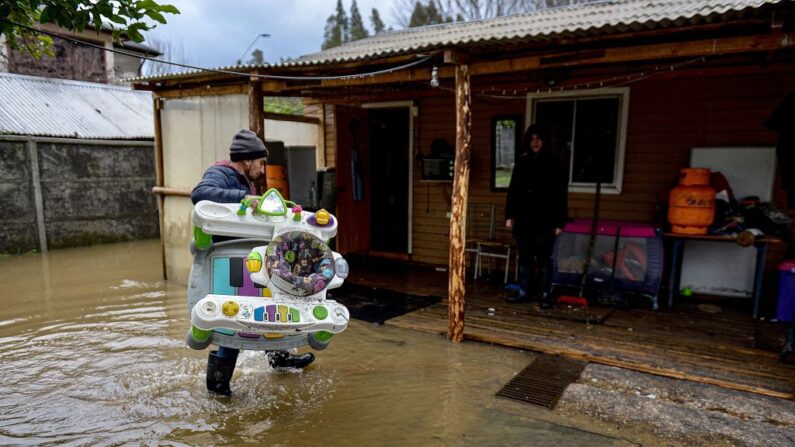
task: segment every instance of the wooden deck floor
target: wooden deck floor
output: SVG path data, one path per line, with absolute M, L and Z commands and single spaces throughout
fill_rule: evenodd
M 508 304 L 505 300 L 506 294 L 500 288 L 468 279 L 468 293 L 466 307 L 465 339 L 572 357 L 664 376 L 688 380 L 788 399 L 795 399 L 795 365 L 784 365 L 779 362 L 777 353 L 756 348 L 757 324 L 747 312 L 724 309 L 717 313 L 702 312 L 695 304 L 678 306 L 674 311 L 600 308 L 574 309 L 562 307 L 548 311 L 539 309 L 536 303 Z M 399 267 L 385 271 L 373 264 L 359 267 L 349 280 L 358 284 L 401 291 L 409 294 L 446 296 L 447 273 Z M 447 330 L 447 300 L 437 304 L 388 320 L 387 324 L 432 333 L 445 334 Z

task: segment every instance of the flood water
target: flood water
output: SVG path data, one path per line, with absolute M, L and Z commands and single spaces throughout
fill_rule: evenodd
M 207 351 L 193 351 L 183 344 L 187 326 L 186 287 L 162 281 L 158 241 L 146 241 L 53 251 L 46 255 L 33 254 L 0 258 L 0 375 L 0 445 L 275 445 L 280 446 L 347 445 L 628 445 L 622 441 L 537 418 L 546 411 L 493 397 L 497 390 L 533 359 L 531 353 L 470 342 L 454 344 L 442 337 L 353 320 L 345 332 L 336 336 L 327 350 L 317 353 L 317 361 L 304 371 L 275 371 L 269 367 L 262 353 L 242 352 L 232 384 L 233 398 L 209 397 L 204 385 Z

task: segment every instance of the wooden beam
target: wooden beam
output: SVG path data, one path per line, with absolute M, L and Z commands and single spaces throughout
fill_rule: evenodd
M 452 198 L 452 214 L 450 224 L 449 283 L 448 292 L 449 308 L 448 337 L 451 341 L 458 342 L 463 340 L 465 310 L 465 277 L 466 273 L 465 256 L 466 224 L 471 136 L 471 98 L 469 69 L 468 65 L 458 65 L 456 69 L 456 152 Z
M 472 69 L 472 75 L 482 75 L 556 67 L 570 67 L 578 65 L 635 62 L 651 60 L 685 58 L 771 51 L 795 46 L 795 32 L 779 35 L 773 34 L 729 37 L 665 43 L 607 48 L 597 52 L 570 52 L 515 58 L 501 61 L 474 63 Z
M 163 99 L 157 95 L 153 95 L 154 140 L 156 169 L 156 188 L 162 188 L 164 185 L 164 164 L 161 117 L 161 110 Z M 164 203 L 165 199 L 163 195 L 159 195 L 157 199 L 158 208 L 160 239 L 162 277 L 166 280 L 168 279 L 166 262 L 165 235 Z
M 248 94 L 249 114 L 249 129 L 255 133 L 261 140 L 265 141 L 265 131 L 264 122 L 265 118 L 264 105 L 264 98 L 262 90 L 262 83 L 255 78 L 252 78 L 249 84 Z M 267 179 L 266 175 L 262 175 L 254 182 L 259 193 L 264 193 L 267 189 Z
M 275 113 L 265 112 L 263 117 L 266 119 L 278 121 L 299 122 L 314 124 L 318 125 L 321 123 L 320 119 L 316 117 L 300 115 Z
M 443 62 L 446 64 L 457 65 L 466 64 L 471 61 L 471 57 L 467 54 L 457 50 L 453 50 L 449 49 L 444 51 L 443 56 Z
M 795 48 L 795 31 L 760 35 L 726 37 L 676 42 L 670 42 L 648 45 L 634 45 L 608 48 L 589 51 L 567 51 L 489 61 L 469 62 L 470 76 L 478 76 L 526 71 L 548 68 L 649 61 L 664 59 L 675 59 L 774 51 L 787 48 Z M 329 80 L 322 83 L 322 88 L 359 86 L 407 82 L 424 82 L 430 80 L 430 68 L 426 67 L 401 71 L 359 79 Z M 439 79 L 448 79 L 454 77 L 455 73 L 452 67 L 439 67 Z
M 324 88 L 353 86 L 362 85 L 369 85 L 390 83 L 413 82 L 423 82 L 430 81 L 431 75 L 431 67 L 403 70 L 395 72 L 361 78 L 341 79 L 326 80 L 322 81 L 320 87 Z M 453 78 L 455 74 L 452 67 L 439 67 L 439 77 Z M 300 87 L 306 89 L 309 87 Z
M 201 96 L 216 96 L 236 94 L 246 94 L 248 90 L 247 84 L 221 85 L 217 85 L 205 84 L 207 85 L 187 88 L 173 88 L 157 90 L 157 95 L 163 98 L 172 99 Z
M 546 343 L 521 337 L 508 337 L 496 334 L 491 331 L 470 328 L 465 335 L 465 339 L 481 342 L 563 356 L 655 375 L 719 386 L 725 388 L 790 400 L 795 400 L 795 394 L 751 385 L 743 384 L 727 380 L 688 373 L 671 368 L 666 368 L 650 365 L 627 359 L 618 359 L 590 353 L 574 348 L 569 349 L 556 347 Z M 401 320 L 402 316 L 395 319 L 388 320 L 386 324 L 429 333 L 442 333 L 444 326 L 433 324 L 424 324 L 408 320 Z
M 159 196 L 170 196 L 187 197 L 191 197 L 191 190 L 186 190 L 174 188 L 156 186 L 152 188 L 152 193 Z

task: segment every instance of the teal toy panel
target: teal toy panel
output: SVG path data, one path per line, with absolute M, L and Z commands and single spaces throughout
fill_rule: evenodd
M 231 283 L 231 265 L 230 258 L 226 257 L 215 257 L 212 261 L 212 276 L 213 280 L 212 285 L 212 293 L 219 295 L 235 295 L 236 290 Z

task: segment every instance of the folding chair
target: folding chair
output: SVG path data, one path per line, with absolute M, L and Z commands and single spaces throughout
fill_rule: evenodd
M 512 245 L 510 237 L 510 232 L 501 225 L 501 217 L 504 213 L 503 208 L 493 204 L 474 204 L 470 215 L 472 224 L 472 238 L 468 238 L 467 251 L 475 253 L 474 279 L 478 279 L 482 272 L 482 258 L 505 259 L 504 283 L 508 281 Z M 471 231 L 468 226 L 467 232 Z

